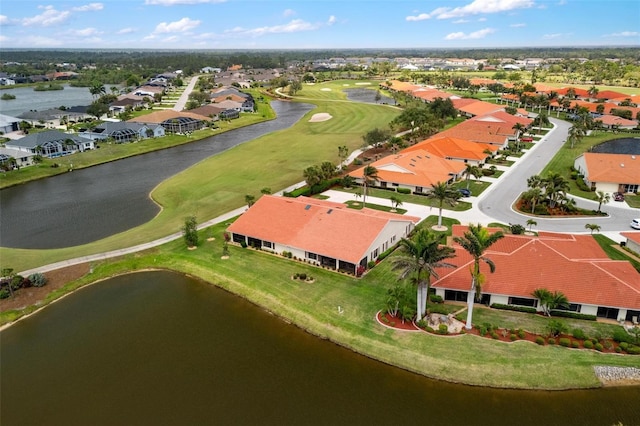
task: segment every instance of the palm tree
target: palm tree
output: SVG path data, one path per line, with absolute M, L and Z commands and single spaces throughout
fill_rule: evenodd
M 602 204 L 606 204 L 610 202 L 611 198 L 611 197 L 609 193 L 605 193 L 602 191 L 597 191 L 596 193 L 595 200 L 599 203 L 597 212 L 600 213 Z
M 366 205 L 367 187 L 375 182 L 378 178 L 377 169 L 371 165 L 363 167 L 363 207 L 367 206 Z
M 434 234 L 427 228 L 421 228 L 416 234 L 413 239 L 403 238 L 400 242 L 400 254 L 392 258 L 393 269 L 400 270 L 399 279 L 404 279 L 411 276 L 411 280 L 417 287 L 417 315 L 419 320 L 423 317 L 427 309 L 427 297 L 430 285 L 431 277 L 440 278 L 435 268 L 446 267 L 456 267 L 444 261 L 444 260 L 455 256 L 453 248 L 439 244 L 443 236 Z
M 443 206 L 445 202 L 453 206 L 455 205 L 457 201 L 460 197 L 460 193 L 452 188 L 447 182 L 438 182 L 433 185 L 431 189 L 427 195 L 429 198 L 437 200 L 439 209 L 438 226 L 440 229 L 442 226 L 442 212 Z
M 549 200 L 549 207 L 554 208 L 557 202 L 566 195 L 570 188 L 569 184 L 564 177 L 559 173 L 551 171 L 547 175 L 542 181 L 545 187 L 545 192 Z
M 90 88 L 89 90 L 90 90 L 91 95 L 96 97 L 97 98 L 98 98 L 102 95 L 106 94 L 106 90 L 102 83 L 98 82 L 94 82 Z
M 469 189 L 470 179 L 471 176 L 476 176 L 479 174 L 477 166 L 467 163 L 465 169 L 462 173 L 466 176 L 466 189 Z
M 575 125 L 570 128 L 568 136 L 568 140 L 572 149 L 574 148 L 575 144 L 580 142 L 585 135 L 585 132 L 581 125 Z
M 390 199 L 392 206 L 392 211 L 396 211 L 399 206 L 402 205 L 402 200 L 397 196 L 393 195 L 388 199 Z
M 537 205 L 543 197 L 543 193 L 541 188 L 537 187 L 533 187 L 526 191 L 522 195 L 522 199 L 531 206 L 531 213 L 533 214 Z
M 532 219 L 528 219 L 526 223 L 529 228 L 529 232 L 531 232 L 532 225 L 533 226 L 537 226 L 537 222 L 536 221 Z
M 322 179 L 321 177 L 321 173 L 320 169 L 316 166 L 312 166 L 307 168 L 303 171 L 303 175 L 307 184 L 311 188 L 320 183 Z
M 599 232 L 601 228 L 601 226 L 597 224 L 585 224 L 585 228 L 590 230 L 590 232 L 592 235 L 594 231 L 597 232 Z
M 555 291 L 552 293 L 548 290 L 544 288 L 539 288 L 530 294 L 539 300 L 543 311 L 547 316 L 551 316 L 551 311 L 559 307 L 569 308 L 569 302 L 567 298 L 563 293 L 559 291 Z
M 485 251 L 492 245 L 504 236 L 502 232 L 498 231 L 492 234 L 480 224 L 476 225 L 469 225 L 469 230 L 465 232 L 463 237 L 453 237 L 454 241 L 457 243 L 473 257 L 473 266 L 471 269 L 471 287 L 467 297 L 468 310 L 466 326 L 468 330 L 472 328 L 472 315 L 474 299 L 480 295 L 485 278 L 480 269 L 480 262 L 481 260 L 488 264 L 492 274 L 495 270 L 495 265 L 492 260 L 484 256 Z

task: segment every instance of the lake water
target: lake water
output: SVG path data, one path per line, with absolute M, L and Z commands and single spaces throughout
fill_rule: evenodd
M 11 94 L 17 97 L 13 100 L 0 100 L 0 113 L 15 117 L 27 111 L 34 110 L 41 111 L 52 108 L 59 108 L 60 106 L 71 107 L 81 105 L 89 105 L 94 99 L 87 87 L 73 87 L 65 84 L 63 90 L 45 91 L 34 91 L 32 87 L 21 87 L 17 88 L 0 90 L 0 95 L 5 94 Z M 110 86 L 105 86 L 106 93 L 110 93 Z
M 383 92 L 379 92 L 381 96 L 381 99 L 378 101 L 375 100 L 376 93 L 379 91 L 373 88 L 368 89 L 366 88 L 356 88 L 354 89 L 345 89 L 343 90 L 349 100 L 354 101 L 360 102 L 371 103 L 384 104 L 395 105 L 396 103 L 394 99 L 388 96 Z
M 275 101 L 271 103 L 277 115 L 277 119 L 245 127 L 180 146 L 133 157 L 0 190 L 0 204 L 2 208 L 2 219 L 0 223 L 0 243 L 3 247 L 40 249 L 68 247 L 92 242 L 138 226 L 150 220 L 159 212 L 159 208 L 149 197 L 150 192 L 162 181 L 204 159 L 245 142 L 291 126 L 315 106 L 309 104 Z M 61 158 L 62 167 L 67 166 L 68 159 Z M 150 140 L 141 143 L 154 143 Z
M 640 138 L 622 138 L 618 139 L 612 140 L 593 146 L 590 152 L 603 153 L 621 154 L 636 155 L 640 155 Z
M 180 425 L 191 424 L 250 425 L 389 425 L 420 423 L 439 425 L 613 425 L 620 421 L 627 426 L 640 424 L 640 387 L 554 392 L 501 390 L 464 386 L 431 380 L 366 358 L 310 335 L 242 299 L 200 281 L 170 272 L 144 272 L 110 279 L 81 290 L 0 333 L 2 425 Z

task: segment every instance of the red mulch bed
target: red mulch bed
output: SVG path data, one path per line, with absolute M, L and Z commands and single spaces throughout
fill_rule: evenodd
M 387 313 L 378 312 L 377 317 L 378 321 L 386 326 L 401 330 L 406 330 L 415 331 L 420 329 L 414 325 L 412 321 L 403 321 L 399 318 L 391 315 Z

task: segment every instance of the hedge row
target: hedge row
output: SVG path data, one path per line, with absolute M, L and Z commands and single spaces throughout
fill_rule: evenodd
M 496 309 L 508 310 L 520 312 L 531 313 L 535 314 L 537 312 L 536 308 L 530 307 L 519 306 L 494 303 L 489 307 Z
M 579 319 L 592 321 L 596 321 L 597 317 L 595 315 L 583 314 L 575 312 L 570 311 L 556 310 L 551 310 L 550 314 L 552 316 L 570 318 L 575 319 Z

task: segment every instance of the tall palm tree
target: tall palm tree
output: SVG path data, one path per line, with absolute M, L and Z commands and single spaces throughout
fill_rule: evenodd
M 551 171 L 547 175 L 543 180 L 545 188 L 545 192 L 549 200 L 549 207 L 554 208 L 559 200 L 560 201 L 564 197 L 565 197 L 570 188 L 569 184 L 564 177 L 559 173 Z
M 575 144 L 580 142 L 585 135 L 585 132 L 581 125 L 575 125 L 570 128 L 568 135 L 568 140 L 572 149 L 574 148 Z
M 537 226 L 537 222 L 536 221 L 532 219 L 528 219 L 526 223 L 529 228 L 530 233 L 531 231 L 533 226 Z
M 589 224 L 585 224 L 585 228 L 590 230 L 590 232 L 592 235 L 594 231 L 597 232 L 599 232 L 601 228 L 601 226 L 597 224 L 591 224 L 587 223 Z
M 378 172 L 376 168 L 372 166 L 368 165 L 363 168 L 363 208 L 366 207 L 366 203 L 367 189 L 368 186 L 374 184 L 378 177 Z
M 466 176 L 466 189 L 469 189 L 470 183 L 470 177 L 472 176 L 476 176 L 480 173 L 477 171 L 478 167 L 472 164 L 468 163 L 467 162 L 465 170 L 461 173 Z
M 442 214 L 443 206 L 445 202 L 453 206 L 455 205 L 457 201 L 460 197 L 460 193 L 452 188 L 447 182 L 438 182 L 433 185 L 431 189 L 427 195 L 429 198 L 437 200 L 438 204 L 439 211 L 438 222 L 438 227 L 442 227 Z
M 454 267 L 456 266 L 443 261 L 456 255 L 453 248 L 441 245 L 441 238 L 443 237 L 432 232 L 427 228 L 421 228 L 416 234 L 413 239 L 403 238 L 400 242 L 400 254 L 392 258 L 393 269 L 400 270 L 399 279 L 404 279 L 410 276 L 412 281 L 417 287 L 417 315 L 418 319 L 422 318 L 426 312 L 427 308 L 427 297 L 429 292 L 431 277 L 440 278 L 435 268 L 448 267 Z
M 610 194 L 602 191 L 597 191 L 596 193 L 595 200 L 599 203 L 597 212 L 600 213 L 602 204 L 606 204 L 610 202 L 611 198 Z
M 474 299 L 480 296 L 485 279 L 480 268 L 480 260 L 484 261 L 489 267 L 492 274 L 495 270 L 495 265 L 492 260 L 484 256 L 485 251 L 492 245 L 504 236 L 502 232 L 498 231 L 492 234 L 480 224 L 476 225 L 469 225 L 468 231 L 464 232 L 463 237 L 454 237 L 454 241 L 457 243 L 473 257 L 473 265 L 470 270 L 471 274 L 471 286 L 467 299 L 468 309 L 466 329 L 472 329 L 472 319 Z

